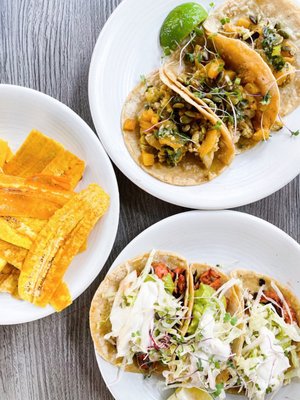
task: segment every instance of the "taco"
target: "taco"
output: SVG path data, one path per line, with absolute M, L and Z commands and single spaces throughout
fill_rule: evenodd
M 125 143 L 133 159 L 149 174 L 160 180 L 171 184 L 184 186 L 195 185 L 208 181 L 219 175 L 231 162 L 234 156 L 234 147 L 229 132 L 218 120 L 218 118 L 207 111 L 179 90 L 176 85 L 172 84 L 164 74 L 154 73 L 142 82 L 131 92 L 126 101 L 122 113 L 122 124 Z
M 286 115 L 300 105 L 300 76 L 296 73 L 300 68 L 300 7 L 290 0 L 277 0 L 273 1 L 263 0 L 242 0 L 237 3 L 235 0 L 227 0 L 224 4 L 215 10 L 210 16 L 205 23 L 205 27 L 212 32 L 218 32 L 228 37 L 241 40 L 257 52 L 269 66 L 273 73 L 280 89 L 281 99 L 280 115 Z
M 190 284 L 193 303 L 190 308 L 191 314 L 190 322 L 183 341 L 174 351 L 174 358 L 169 364 L 169 370 L 162 372 L 169 385 L 196 387 L 203 389 L 219 398 L 223 398 L 224 392 L 233 386 L 236 381 L 236 373 L 234 367 L 234 357 L 240 350 L 240 343 L 243 332 L 243 308 L 236 279 L 231 279 L 218 268 L 203 264 L 191 264 L 190 269 Z
M 160 251 L 153 251 L 130 260 L 119 266 L 109 273 L 99 287 L 92 301 L 90 313 L 90 327 L 95 347 L 99 355 L 112 364 L 118 366 L 127 371 L 147 374 L 152 373 L 158 373 L 167 366 L 169 360 L 172 356 L 171 349 L 179 338 L 187 323 L 186 315 L 189 303 L 189 272 L 187 262 L 184 258 L 173 253 Z
M 176 84 L 178 88 L 190 96 L 196 102 L 207 109 L 224 123 L 230 132 L 238 152 L 252 147 L 261 141 L 266 141 L 269 137 L 271 128 L 275 121 L 279 110 L 279 93 L 276 81 L 270 69 L 258 54 L 242 42 L 217 34 L 206 33 L 203 28 L 198 30 L 182 48 L 172 54 L 162 67 L 164 72 L 172 82 Z
M 236 368 L 238 376 L 237 384 L 240 388 L 240 392 L 245 392 L 250 400 L 264 400 L 268 394 L 274 394 L 284 385 L 289 383 L 293 377 L 300 377 L 300 364 L 299 360 L 300 350 L 300 303 L 291 290 L 272 278 L 252 271 L 238 270 L 232 273 L 232 277 L 241 280 L 244 288 L 245 315 L 246 327 L 241 353 L 236 362 Z

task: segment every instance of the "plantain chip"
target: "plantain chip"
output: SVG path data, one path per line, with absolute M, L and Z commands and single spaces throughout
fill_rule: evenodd
M 9 264 L 6 264 L 6 267 L 0 273 L 0 292 L 3 293 L 8 293 L 17 298 L 19 298 L 18 291 L 18 281 L 20 273 L 20 271 Z
M 109 197 L 97 184 L 91 184 L 84 190 L 72 197 L 68 203 L 67 203 L 53 215 L 39 233 L 37 239 L 30 249 L 23 265 L 19 281 L 19 295 L 23 299 L 40 306 L 46 306 L 50 301 L 57 287 L 60 283 L 67 268 L 87 238 L 90 232 L 98 220 L 106 211 L 109 205 Z
M 37 235 L 40 231 L 47 221 L 34 218 L 18 217 L 19 218 L 15 217 L 5 216 L 7 217 L 0 217 L 0 221 L 3 220 L 15 231 L 19 234 L 28 238 L 32 241 L 31 242 L 35 240 Z
M 3 270 L 7 263 L 6 260 L 0 258 L 0 274 L 2 270 Z
M 25 249 L 29 249 L 30 248 L 32 244 L 32 240 L 26 236 L 19 233 L 14 229 L 11 226 L 8 221 L 7 222 L 4 218 L 0 217 L 0 239 L 14 245 Z
M 8 263 L 19 269 L 21 269 L 26 256 L 27 256 L 28 250 L 22 248 L 9 243 L 4 241 L 0 239 L 0 258 L 5 260 Z
M 4 166 L 4 172 L 9 175 L 14 175 L 24 177 L 28 177 L 32 175 L 40 173 L 58 154 L 63 149 L 62 145 L 52 139 L 49 138 L 36 130 L 32 130 L 24 142 L 13 157 Z
M 58 312 L 62 311 L 64 309 L 69 306 L 72 302 L 72 298 L 68 287 L 66 283 L 65 282 L 61 282 L 53 294 L 52 297 L 50 301 L 50 305 Z
M 7 151 L 6 158 L 5 162 L 7 163 L 11 160 L 14 155 L 14 154 L 10 148 L 11 147 L 7 146 Z
M 9 150 L 8 144 L 7 142 L 1 139 L 0 140 L 0 168 L 2 169 L 4 165 L 7 158 L 8 148 Z
M 31 217 L 41 219 L 48 219 L 56 210 L 60 208 L 73 196 L 73 192 L 55 187 L 47 184 L 38 183 L 31 179 L 30 178 L 26 179 L 25 178 L 0 174 L 0 216 Z
M 80 181 L 83 175 L 85 167 L 85 163 L 80 159 L 76 156 L 70 152 L 66 150 L 62 150 L 46 167 L 42 172 L 42 174 L 47 175 L 51 175 L 64 178 L 69 182 L 71 189 L 74 189 L 79 181 Z

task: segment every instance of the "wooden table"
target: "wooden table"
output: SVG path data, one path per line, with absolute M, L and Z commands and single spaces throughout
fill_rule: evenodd
M 112 399 L 99 373 L 89 331 L 88 317 L 90 302 L 95 291 L 110 265 L 122 249 L 139 233 L 150 225 L 168 216 L 184 211 L 184 209 L 161 201 L 145 193 L 134 185 L 116 169 L 121 199 L 121 211 L 118 235 L 112 252 L 102 272 L 91 286 L 66 310 L 60 314 L 56 314 L 39 321 L 17 326 L 0 326 L 0 400 L 105 400 Z M 0 0 L 0 71 L 1 83 L 9 83 L 34 88 L 50 95 L 66 104 L 76 112 L 94 129 L 88 104 L 88 73 L 91 56 L 97 38 L 107 18 L 118 4 L 120 0 Z M 283 189 L 262 201 L 238 209 L 258 216 L 278 226 L 300 242 L 300 194 L 299 177 Z

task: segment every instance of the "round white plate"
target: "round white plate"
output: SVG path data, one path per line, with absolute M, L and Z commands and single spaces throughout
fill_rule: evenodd
M 83 178 L 77 187 L 76 191 L 83 189 L 90 183 L 99 183 L 110 196 L 111 202 L 108 212 L 97 224 L 89 238 L 87 250 L 75 257 L 65 276 L 65 280 L 69 286 L 73 299 L 77 298 L 91 283 L 99 273 L 108 257 L 114 242 L 117 230 L 119 217 L 119 197 L 116 177 L 110 161 L 95 134 L 79 116 L 69 108 L 53 98 L 34 90 L 10 85 L 0 85 L 0 138 L 6 139 L 14 152 L 19 147 L 32 129 L 38 129 L 46 135 L 58 141 L 67 149 L 75 154 L 86 162 L 86 169 Z M 27 302 L 14 299 L 7 294 L 0 293 L 0 325 L 22 323 L 38 319 L 54 313 L 54 309 L 49 306 L 45 308 L 39 308 Z
M 157 249 L 174 251 L 186 257 L 189 262 L 203 262 L 214 265 L 219 264 L 228 272 L 236 268 L 243 268 L 255 270 L 269 275 L 290 286 L 294 293 L 300 298 L 300 245 L 280 229 L 265 221 L 250 215 L 233 211 L 218 211 L 212 212 L 190 211 L 167 218 L 153 225 L 140 234 L 125 247 L 113 264 L 111 269 L 115 267 L 126 260 L 150 250 L 153 248 Z M 170 393 L 163 391 L 156 378 L 144 379 L 142 375 L 129 373 L 118 373 L 119 369 L 102 360 L 96 353 L 99 367 L 106 384 L 116 400 L 134 400 L 138 399 L 149 400 L 165 400 Z M 300 383 L 294 382 L 289 386 L 283 389 L 277 397 L 280 399 L 299 400 Z M 227 400 L 241 399 L 244 397 L 228 395 Z
M 286 129 L 272 136 L 270 141 L 258 145 L 253 149 L 236 157 L 231 166 L 220 176 L 211 182 L 197 186 L 183 187 L 173 186 L 159 181 L 142 170 L 133 160 L 128 152 L 123 140 L 120 124 L 120 117 L 122 106 L 128 94 L 139 82 L 141 75 L 146 75 L 160 66 L 161 52 L 158 41 L 159 30 L 165 17 L 172 8 L 184 2 L 183 0 L 124 0 L 108 20 L 99 37 L 95 47 L 90 67 L 89 80 L 89 99 L 93 120 L 100 139 L 112 160 L 125 175 L 143 190 L 165 201 L 186 207 L 198 209 L 221 209 L 241 206 L 261 199 L 280 189 L 300 173 L 300 136 L 292 137 Z M 300 109 L 298 109 L 286 118 L 287 125 L 294 130 L 299 128 Z M 201 4 L 209 8 L 210 0 L 202 0 Z M 223 0 L 215 0 L 217 7 Z

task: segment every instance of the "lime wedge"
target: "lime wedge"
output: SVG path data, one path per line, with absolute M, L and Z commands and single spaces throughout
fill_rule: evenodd
M 180 5 L 173 9 L 168 15 L 164 21 L 160 31 L 160 43 L 166 53 L 176 49 L 176 48 L 194 29 L 196 27 L 207 18 L 207 12 L 200 4 L 192 2 L 188 2 Z
M 198 388 L 178 388 L 173 395 L 168 398 L 168 400 L 213 400 L 213 398 L 205 391 Z

